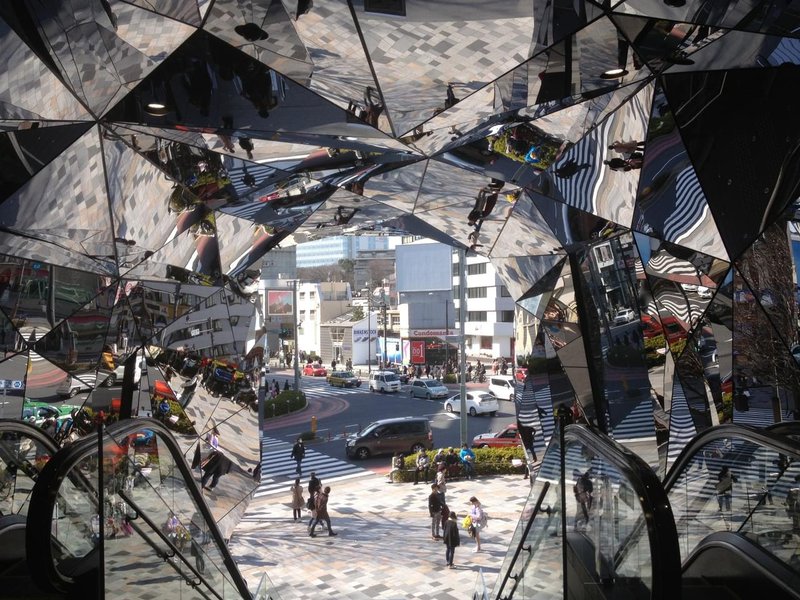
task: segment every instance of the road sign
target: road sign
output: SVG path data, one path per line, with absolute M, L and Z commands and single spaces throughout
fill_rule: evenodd
M 20 380 L 15 380 L 11 381 L 11 387 L 14 389 L 23 389 L 24 387 L 24 382 Z

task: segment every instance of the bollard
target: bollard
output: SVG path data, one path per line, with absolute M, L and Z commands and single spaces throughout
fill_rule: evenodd
M 316 435 L 317 429 L 317 417 L 312 415 L 311 420 L 311 432 Z

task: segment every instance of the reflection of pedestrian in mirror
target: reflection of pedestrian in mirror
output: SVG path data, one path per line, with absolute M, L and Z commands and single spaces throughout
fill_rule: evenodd
M 449 109 L 457 103 L 459 102 L 454 93 L 453 86 L 451 83 L 448 83 L 446 93 L 445 109 Z
M 720 511 L 724 510 L 729 511 L 731 510 L 732 487 L 733 483 L 738 481 L 736 477 L 731 473 L 728 466 L 723 466 L 717 476 L 716 490 L 719 508 Z
M 644 152 L 645 141 L 630 141 L 626 142 L 620 141 L 614 141 L 609 147 L 609 149 L 621 154 L 631 155 L 637 152 L 642 153 Z
M 579 470 L 575 469 L 572 474 L 576 477 L 576 482 L 573 487 L 575 498 L 578 505 L 578 509 L 575 520 L 575 528 L 579 528 L 579 522 L 584 527 L 589 524 L 589 515 L 592 507 L 593 499 L 593 486 L 588 469 L 585 473 L 581 474 Z
M 570 178 L 582 170 L 590 168 L 591 165 L 587 163 L 579 165 L 574 159 L 569 159 L 563 163 L 557 168 L 554 171 L 555 175 L 561 178 Z

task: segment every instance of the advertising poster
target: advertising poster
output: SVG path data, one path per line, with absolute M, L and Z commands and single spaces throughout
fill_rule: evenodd
M 293 294 L 292 290 L 267 290 L 267 312 L 269 316 L 293 315 Z

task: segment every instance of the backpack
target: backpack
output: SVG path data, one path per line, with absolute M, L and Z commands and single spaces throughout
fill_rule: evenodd
M 481 516 L 479 522 L 480 527 L 482 528 L 486 528 L 488 524 L 488 519 L 489 517 L 487 512 L 485 509 L 481 508 Z

